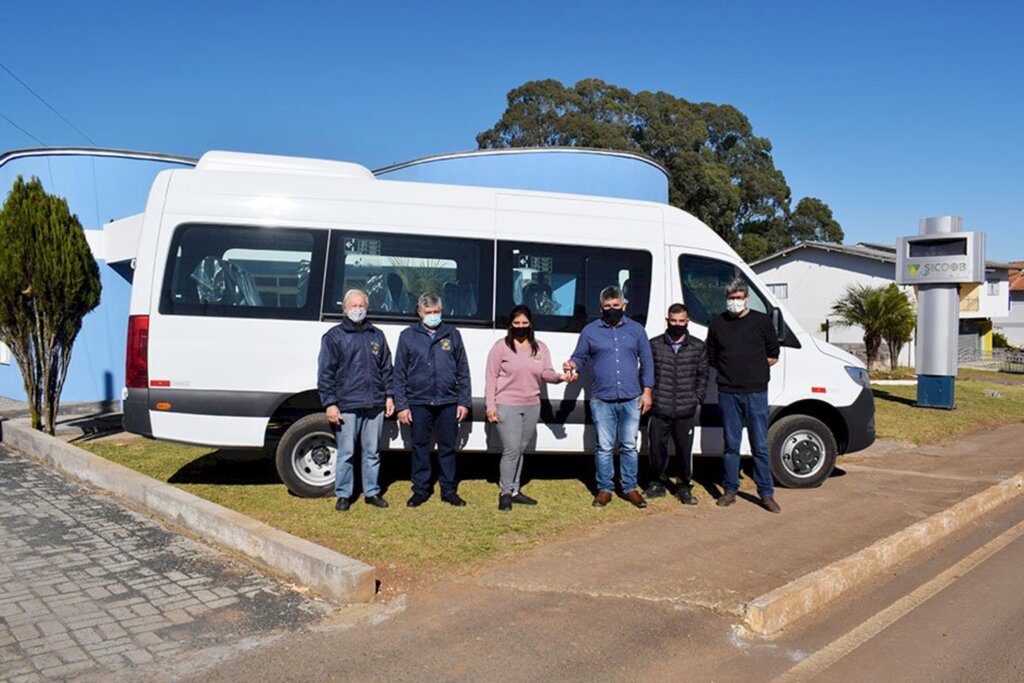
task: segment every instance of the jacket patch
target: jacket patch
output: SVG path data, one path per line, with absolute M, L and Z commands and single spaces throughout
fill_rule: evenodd
M 440 345 L 443 351 L 450 351 L 452 347 L 451 341 L 448 338 L 440 340 Z
M 381 347 L 380 343 L 376 341 L 371 341 L 370 345 L 371 353 L 375 356 L 379 354 Z

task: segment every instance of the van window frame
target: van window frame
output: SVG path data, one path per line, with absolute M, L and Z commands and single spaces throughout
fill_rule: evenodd
M 457 241 L 476 245 L 479 249 L 477 293 L 477 313 L 473 316 L 457 316 L 443 313 L 444 320 L 465 327 L 493 329 L 494 325 L 494 268 L 495 246 L 493 238 L 463 237 L 444 235 L 421 235 L 399 232 L 346 228 L 331 229 L 324 277 L 323 300 L 320 313 L 320 320 L 333 322 L 344 318 L 341 310 L 328 310 L 328 306 L 334 307 L 335 303 L 331 300 L 339 274 L 338 264 L 339 252 L 346 238 L 380 237 L 384 239 L 418 239 L 427 240 L 440 239 Z M 371 321 L 385 323 L 414 323 L 420 320 L 414 309 L 411 313 L 386 313 L 370 310 L 367 317 Z M 409 293 L 415 303 L 421 293 Z M 447 308 L 441 291 L 436 293 L 442 298 L 442 305 Z
M 165 261 L 164 277 L 161 286 L 158 310 L 161 315 L 213 318 L 242 318 L 249 319 L 317 321 L 322 304 L 324 275 L 329 231 L 323 228 L 257 225 L 234 223 L 227 224 L 191 221 L 175 225 Z M 178 251 L 185 236 L 194 229 L 211 229 L 224 232 L 251 231 L 286 234 L 304 233 L 313 239 L 305 304 L 301 307 L 291 308 L 275 306 L 234 306 L 175 301 L 172 297 L 172 288 L 177 270 Z M 179 277 L 189 277 L 191 273 L 178 273 Z M 243 248 L 242 244 L 230 248 Z

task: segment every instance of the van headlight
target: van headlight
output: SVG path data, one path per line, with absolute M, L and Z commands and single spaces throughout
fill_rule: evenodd
M 845 366 L 845 370 L 852 380 L 859 385 L 865 388 L 870 388 L 870 381 L 868 373 L 866 369 L 850 366 Z

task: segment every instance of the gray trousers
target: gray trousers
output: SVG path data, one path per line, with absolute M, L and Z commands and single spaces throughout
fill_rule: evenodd
M 524 452 L 535 435 L 540 413 L 540 405 L 516 406 L 498 404 L 497 409 L 499 420 L 496 426 L 501 440 L 503 449 L 500 465 L 500 493 L 514 495 L 519 492 Z

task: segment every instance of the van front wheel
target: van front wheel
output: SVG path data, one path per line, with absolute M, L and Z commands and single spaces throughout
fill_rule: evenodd
M 830 476 L 835 465 L 837 450 L 835 438 L 826 425 L 816 418 L 804 415 L 789 415 L 778 420 L 769 429 L 767 439 L 773 476 L 780 485 L 789 488 L 811 488 L 819 486 Z
M 314 413 L 297 420 L 286 431 L 278 444 L 276 452 L 276 467 L 280 478 L 290 492 L 297 496 L 307 498 L 324 497 L 333 493 L 335 482 L 335 466 L 337 451 L 335 435 L 324 413 Z

